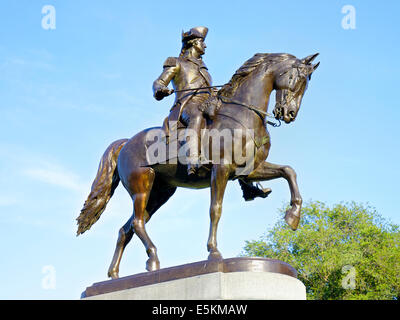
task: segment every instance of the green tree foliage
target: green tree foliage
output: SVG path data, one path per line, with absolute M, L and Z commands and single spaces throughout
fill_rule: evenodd
M 399 226 L 387 222 L 371 207 L 353 203 L 335 205 L 331 208 L 320 202 L 311 202 L 302 208 L 302 219 L 298 230 L 294 232 L 288 227 L 282 219 L 258 241 L 247 241 L 245 246 L 243 255 L 264 257 L 278 259 L 288 263 L 298 270 L 298 278 L 306 285 L 308 299 L 326 300 L 331 299 L 400 299 L 400 233 Z

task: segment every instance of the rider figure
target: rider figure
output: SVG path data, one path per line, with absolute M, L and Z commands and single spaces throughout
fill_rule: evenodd
M 205 52 L 206 45 L 204 41 L 208 32 L 208 28 L 204 27 L 197 27 L 191 29 L 187 32 L 182 33 L 182 48 L 179 57 L 168 57 L 164 63 L 162 74 L 154 81 L 153 86 L 154 97 L 158 100 L 160 100 L 176 91 L 175 101 L 167 120 L 169 124 L 181 122 L 189 129 L 196 133 L 197 140 L 191 135 L 189 142 L 190 157 L 188 160 L 188 175 L 194 175 L 199 167 L 201 129 L 205 126 L 205 120 L 202 112 L 199 108 L 211 95 L 213 91 L 209 88 L 201 89 L 202 88 L 212 86 L 212 79 L 205 64 L 202 59 L 202 56 Z M 243 192 L 243 197 L 247 200 L 252 200 L 256 197 L 260 196 L 265 198 L 271 191 L 270 189 L 260 189 L 239 179 Z M 171 81 L 175 90 L 171 90 L 167 87 Z M 169 128 L 169 130 L 175 130 L 178 128 Z
M 182 49 L 178 58 L 172 57 L 167 58 L 163 66 L 164 70 L 153 85 L 154 97 L 158 100 L 160 100 L 174 91 L 167 89 L 171 80 L 175 91 L 183 90 L 194 89 L 182 92 L 176 92 L 175 102 L 168 118 L 168 123 L 176 123 L 180 121 L 189 129 L 196 134 L 193 138 L 190 135 L 189 142 L 190 157 L 188 160 L 188 174 L 195 174 L 199 164 L 200 135 L 202 127 L 206 123 L 202 113 L 198 107 L 207 100 L 211 93 L 211 89 L 196 89 L 211 86 L 211 77 L 201 57 L 205 52 L 206 47 L 204 40 L 209 30 L 205 27 L 196 27 L 187 32 L 182 34 Z M 171 130 L 176 130 L 176 128 L 168 128 Z

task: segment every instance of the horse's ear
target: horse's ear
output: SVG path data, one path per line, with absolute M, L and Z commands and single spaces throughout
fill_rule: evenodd
M 314 54 L 313 54 L 306 57 L 301 60 L 305 65 L 308 65 L 320 54 L 318 53 Z
M 320 62 L 317 63 L 311 66 L 308 78 L 310 79 L 308 80 L 311 80 L 311 76 L 313 72 L 317 69 L 320 64 Z

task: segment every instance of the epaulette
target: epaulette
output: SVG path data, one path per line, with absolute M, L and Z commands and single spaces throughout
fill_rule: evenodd
M 175 57 L 168 57 L 164 63 L 163 65 L 164 69 L 166 67 L 173 67 L 177 66 L 177 58 Z

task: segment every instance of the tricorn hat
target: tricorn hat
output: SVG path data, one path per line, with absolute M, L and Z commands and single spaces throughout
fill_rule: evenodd
M 206 36 L 208 32 L 208 29 L 209 28 L 200 26 L 201 27 L 197 27 L 193 28 L 186 32 L 182 32 L 182 42 L 185 43 L 190 40 L 197 38 L 201 38 L 205 39 Z

